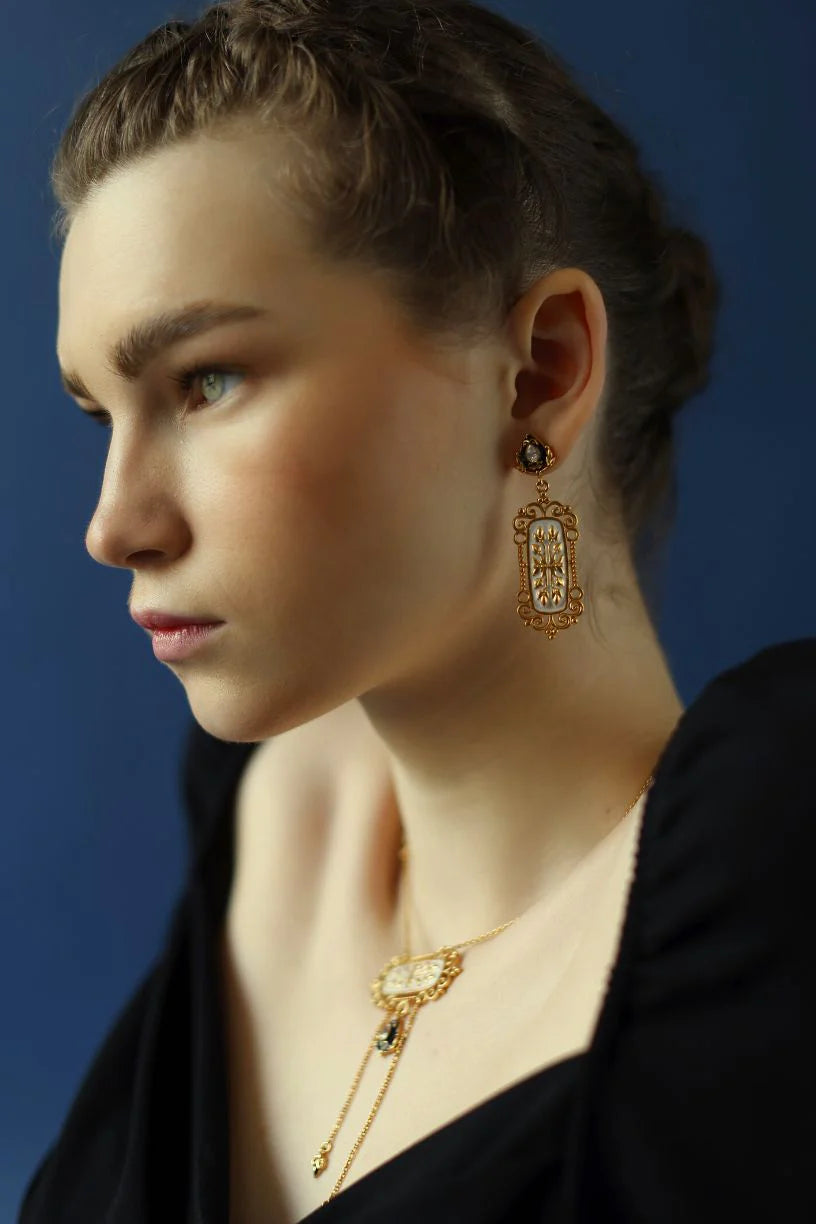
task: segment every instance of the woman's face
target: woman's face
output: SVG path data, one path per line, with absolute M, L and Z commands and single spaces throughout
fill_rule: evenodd
M 463 645 L 463 614 L 503 564 L 506 616 L 512 621 L 517 567 L 507 512 L 507 439 L 513 384 L 491 344 L 445 354 L 410 334 L 387 293 L 371 275 L 320 265 L 274 191 L 274 147 L 268 134 L 217 140 L 202 138 L 164 150 L 115 174 L 81 207 L 66 240 L 60 273 L 58 358 L 62 368 L 81 377 L 90 395 L 80 406 L 105 409 L 113 423 L 100 494 L 85 542 L 97 562 L 133 571 L 131 606 L 227 622 L 196 654 L 170 665 L 184 685 L 196 719 L 224 739 L 256 741 L 289 729 L 367 691 L 423 669 Z M 257 313 L 182 339 L 151 357 L 138 373 L 134 352 L 121 347 L 124 375 L 109 364 L 109 354 L 130 330 L 154 317 L 209 303 L 252 307 Z M 192 365 L 205 368 L 187 392 L 172 379 Z

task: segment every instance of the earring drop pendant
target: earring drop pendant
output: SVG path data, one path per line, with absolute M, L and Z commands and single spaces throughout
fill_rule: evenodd
M 575 554 L 575 542 L 579 537 L 577 517 L 571 507 L 548 499 L 548 482 L 540 475 L 537 480 L 538 500 L 521 507 L 514 519 L 514 541 L 517 545 L 520 576 L 517 612 L 527 626 L 545 632 L 550 639 L 574 623 L 584 610 L 583 591 L 578 583 Z M 550 446 L 528 433 L 516 455 L 515 467 L 524 473 L 539 473 L 552 467 L 557 459 Z

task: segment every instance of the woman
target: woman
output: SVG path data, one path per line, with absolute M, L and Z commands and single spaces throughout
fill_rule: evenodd
M 813 1218 L 814 1062 L 812 753 L 816 638 L 774 646 L 714 679 L 684 711 L 642 592 L 670 519 L 673 413 L 706 385 L 719 288 L 704 242 L 672 222 L 630 139 L 578 88 L 559 59 L 518 26 L 476 5 L 238 0 L 152 32 L 79 105 L 52 166 L 62 249 L 57 353 L 67 391 L 112 430 L 100 497 L 85 543 L 99 563 L 133 570 L 131 609 L 183 686 L 194 718 L 184 768 L 191 837 L 190 876 L 162 950 L 100 1049 L 22 1204 L 21 1224 L 308 1221 L 709 1221 Z

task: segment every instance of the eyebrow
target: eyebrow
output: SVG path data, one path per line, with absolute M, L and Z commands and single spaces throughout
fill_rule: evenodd
M 139 321 L 120 339 L 108 348 L 106 367 L 127 382 L 135 382 L 154 359 L 173 345 L 227 323 L 248 320 L 268 315 L 269 311 L 254 305 L 234 304 L 210 301 L 189 304 L 176 310 L 163 312 Z M 63 388 L 68 394 L 95 402 L 83 379 L 75 372 L 64 370 L 60 367 L 60 375 Z

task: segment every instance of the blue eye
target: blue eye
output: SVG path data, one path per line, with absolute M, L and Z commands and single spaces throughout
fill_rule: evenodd
M 199 365 L 188 369 L 173 377 L 173 381 L 177 382 L 185 391 L 189 391 L 201 375 L 215 375 L 216 380 L 230 376 L 243 377 L 240 373 L 227 367 Z M 211 380 L 209 384 L 211 390 L 213 384 Z M 213 402 L 205 399 L 205 404 Z
M 208 389 L 217 388 L 219 379 L 223 379 L 231 376 L 239 378 L 243 377 L 242 373 L 229 367 L 217 365 L 202 365 L 184 369 L 176 375 L 171 376 L 173 382 L 177 383 L 185 392 L 189 392 L 194 384 L 201 376 L 214 375 L 216 380 L 215 385 L 211 379 L 207 385 Z M 112 430 L 112 421 L 109 414 L 103 410 L 86 411 L 86 415 L 91 417 L 108 430 Z M 218 400 L 212 401 L 205 398 L 202 402 L 206 405 L 215 404 Z

